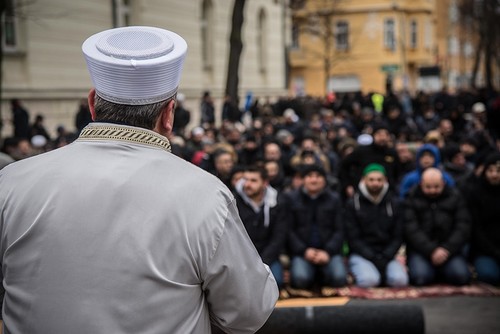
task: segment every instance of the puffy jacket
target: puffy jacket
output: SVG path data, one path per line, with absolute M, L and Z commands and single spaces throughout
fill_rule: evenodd
M 404 234 L 408 251 L 415 251 L 425 256 L 430 257 L 434 249 L 438 247 L 442 247 L 448 250 L 451 254 L 455 254 L 461 251 L 463 247 L 469 240 L 471 225 L 471 219 L 464 199 L 457 189 L 445 186 L 443 192 L 439 197 L 432 199 L 424 195 L 420 187 L 415 188 L 410 192 L 409 197 L 405 200 L 404 219 Z

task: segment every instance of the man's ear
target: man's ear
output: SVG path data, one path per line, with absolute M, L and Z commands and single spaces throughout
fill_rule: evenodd
M 92 120 L 95 121 L 96 116 L 95 113 L 95 109 L 94 105 L 95 101 L 95 88 L 92 88 L 89 93 L 88 98 L 88 104 L 91 115 Z
M 171 135 L 173 127 L 174 117 L 175 100 L 173 98 L 166 106 L 162 112 L 158 120 L 155 128 L 156 132 L 157 132 L 167 137 L 167 138 Z

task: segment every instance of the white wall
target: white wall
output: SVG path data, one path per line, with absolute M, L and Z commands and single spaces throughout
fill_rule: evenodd
M 111 1 L 94 0 L 80 1 L 54 0 L 39 0 L 26 7 L 27 20 L 18 22 L 23 31 L 21 51 L 5 55 L 3 66 L 2 118 L 4 122 L 3 137 L 11 134 L 9 98 L 19 98 L 30 111 L 32 120 L 37 112 L 44 114 L 46 124 L 52 133 L 60 123 L 72 130 L 79 99 L 87 96 L 91 83 L 81 51 L 81 45 L 86 38 L 95 33 L 112 27 L 112 16 Z M 199 98 L 204 90 L 210 90 L 216 99 L 218 108 L 225 87 L 232 8 L 232 0 L 212 0 L 215 12 L 214 67 L 210 74 L 202 69 L 200 32 L 201 0 L 134 0 L 132 24 L 160 26 L 176 32 L 185 38 L 188 44 L 188 53 L 180 89 L 186 96 L 188 105 L 193 113 L 193 120 L 198 120 Z M 244 47 L 240 64 L 240 90 L 242 101 L 247 90 L 252 90 L 255 96 L 278 96 L 286 93 L 285 81 L 283 18 L 281 1 L 254 0 L 246 2 L 243 32 Z M 263 76 L 258 69 L 256 42 L 258 12 L 262 8 L 266 11 L 268 30 L 267 39 L 269 43 L 267 59 L 267 73 Z

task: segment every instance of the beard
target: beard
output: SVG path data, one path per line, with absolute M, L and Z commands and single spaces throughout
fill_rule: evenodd
M 368 187 L 366 188 L 368 192 L 371 196 L 376 197 L 382 193 L 383 187 Z

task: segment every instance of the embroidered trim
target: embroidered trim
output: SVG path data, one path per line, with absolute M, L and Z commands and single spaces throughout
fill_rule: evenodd
M 171 145 L 167 138 L 148 130 L 139 128 L 112 124 L 101 124 L 91 123 L 82 130 L 78 139 L 79 140 L 115 140 L 135 143 L 154 146 L 161 148 L 171 153 Z

